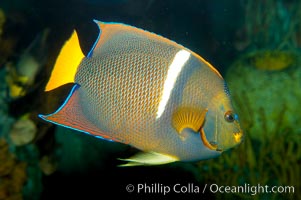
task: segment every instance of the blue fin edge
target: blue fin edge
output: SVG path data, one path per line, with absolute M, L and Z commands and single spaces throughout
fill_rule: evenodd
M 98 42 L 100 38 L 102 31 L 98 25 L 98 23 L 109 24 L 113 24 L 111 25 L 117 24 L 126 26 L 131 27 L 142 30 L 149 33 L 154 34 L 169 40 L 180 46 L 184 49 L 191 51 L 192 50 L 190 50 L 186 48 L 182 45 L 178 43 L 171 39 L 169 39 L 166 37 L 160 34 L 155 33 L 151 31 L 146 30 L 142 28 L 139 28 L 135 26 L 130 25 L 125 23 L 115 22 L 104 22 L 99 20 L 93 19 L 93 23 L 94 21 L 97 25 L 99 29 L 99 34 L 94 44 L 89 52 L 87 56 L 88 58 L 92 57 L 92 55 L 96 45 Z
M 87 57 L 90 58 L 92 57 L 93 53 L 94 50 L 100 38 L 102 31 L 99 26 L 97 26 L 99 31 L 98 35 L 90 51 L 88 52 Z M 94 19 L 93 22 L 94 22 L 98 25 L 97 23 L 101 21 L 99 21 Z
M 39 114 L 38 116 L 44 120 L 48 121 L 47 120 L 43 118 L 46 117 L 53 115 L 57 113 L 65 107 L 65 106 L 75 91 L 80 88 L 80 85 L 76 83 L 72 88 L 70 92 L 62 105 L 54 112 L 50 114 L 46 115 Z

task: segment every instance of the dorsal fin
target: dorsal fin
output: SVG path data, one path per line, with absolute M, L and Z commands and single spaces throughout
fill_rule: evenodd
M 45 91 L 49 91 L 54 89 L 60 86 L 68 83 L 72 83 L 74 82 L 74 78 L 78 67 L 82 59 L 85 57 L 81 50 L 77 34 L 74 30 L 69 40 L 65 43 L 57 59 L 53 69 L 49 80 L 46 86 Z

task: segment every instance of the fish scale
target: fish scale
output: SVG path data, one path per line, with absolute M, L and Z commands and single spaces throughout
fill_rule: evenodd
M 242 136 L 241 130 L 231 104 L 230 97 L 225 89 L 225 83 L 218 71 L 200 56 L 178 44 L 159 35 L 130 26 L 116 23 L 106 23 L 95 21 L 100 29 L 100 35 L 86 58 L 78 50 L 79 46 L 76 33 L 73 34 L 60 53 L 49 81 L 45 90 L 51 90 L 69 81 L 75 84 L 64 104 L 54 114 L 40 115 L 42 119 L 96 136 L 129 144 L 146 152 L 128 159 L 133 165 L 142 164 L 162 164 L 179 160 L 188 161 L 206 159 L 220 155 L 221 151 L 232 147 L 240 143 Z M 59 75 L 63 75 L 62 67 L 58 66 L 64 62 L 69 61 L 73 67 L 71 73 L 65 80 L 61 80 Z M 78 57 L 70 61 L 67 57 L 69 51 L 73 51 Z M 78 48 L 71 45 L 75 44 Z
M 94 64 L 92 69 L 91 66 L 81 68 L 85 69 L 83 77 L 87 76 L 86 69 L 93 70 L 88 77 L 98 74 L 96 78 L 102 94 L 98 96 L 93 88 L 90 89 L 90 85 L 84 86 L 81 82 L 81 71 L 78 72 L 76 80 L 82 87 L 86 87 L 90 94 L 89 99 L 98 99 L 98 103 L 106 106 L 98 108 L 93 108 L 93 111 L 98 110 L 102 112 L 89 115 L 97 118 L 90 120 L 99 122 L 102 130 L 113 131 L 119 134 L 122 132 L 130 139 L 122 138 L 125 141 L 131 141 L 128 143 L 138 143 L 136 142 L 152 136 L 146 135 L 155 132 L 162 132 L 159 127 L 166 122 L 155 123 L 154 117 L 156 113 L 159 102 L 159 97 L 162 92 L 162 88 L 167 71 L 169 63 L 162 60 L 171 60 L 179 49 L 174 47 L 174 50 L 170 53 L 164 53 L 169 51 L 160 51 L 159 55 L 148 51 L 156 51 L 159 49 L 172 49 L 169 45 L 147 42 L 143 42 L 144 38 L 140 38 L 141 42 L 139 41 L 139 37 L 135 38 L 130 33 L 131 43 L 126 44 L 122 49 L 117 46 L 120 41 L 118 36 L 115 42 L 111 40 L 109 44 L 103 44 L 99 49 L 94 51 L 92 55 L 97 55 L 103 52 L 106 56 L 105 60 L 100 57 L 99 65 Z M 139 90 L 141 87 L 150 88 L 150 93 L 142 102 L 135 101 L 136 90 Z M 148 73 L 155 81 L 151 82 L 143 80 L 144 71 Z M 112 75 L 113 80 L 111 84 L 106 82 L 107 79 L 101 77 L 106 77 L 107 71 Z M 112 110 L 118 110 L 118 116 L 114 117 L 114 120 L 110 119 L 109 117 Z M 143 54 L 140 46 L 147 46 L 148 54 Z M 140 104 L 153 108 L 150 113 L 146 111 Z M 145 124 L 153 124 L 152 130 L 145 130 Z M 111 103 L 116 95 L 118 104 L 107 104 Z M 107 92 L 108 87 L 114 92 L 110 97 Z M 135 67 L 131 67 L 131 70 L 127 70 L 133 62 Z M 107 53 L 105 50 L 107 45 L 110 46 Z M 127 130 L 132 133 L 127 135 Z M 159 140 L 155 136 L 153 140 Z M 149 55 L 156 55 L 155 58 Z M 122 40 L 126 40 L 126 35 Z M 98 67 L 102 70 L 97 71 Z M 121 77 L 116 78 L 117 74 Z M 123 53 L 128 51 L 130 49 L 129 53 Z M 131 123 L 126 123 L 127 120 Z M 158 70 L 151 70 L 154 68 Z M 143 147 L 147 149 L 148 147 Z

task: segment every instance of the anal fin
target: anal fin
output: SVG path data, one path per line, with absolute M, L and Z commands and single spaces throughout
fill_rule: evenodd
M 55 112 L 51 114 L 45 115 L 40 114 L 39 117 L 43 120 L 75 130 L 95 136 L 95 137 L 105 139 L 110 141 L 115 140 L 113 141 L 118 141 L 118 140 L 111 138 L 109 134 L 104 132 L 98 128 L 95 124 L 91 123 L 85 116 L 83 113 L 81 105 L 79 103 L 79 97 L 78 92 L 80 88 L 80 85 L 76 84 L 75 84 L 72 89 L 70 93 L 63 104 Z

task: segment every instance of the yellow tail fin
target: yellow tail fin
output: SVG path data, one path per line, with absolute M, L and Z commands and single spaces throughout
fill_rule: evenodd
M 69 40 L 65 43 L 57 59 L 52 72 L 49 80 L 46 86 L 45 91 L 49 91 L 54 89 L 62 85 L 69 83 L 73 83 L 77 69 L 82 59 L 85 57 L 81 50 L 77 34 L 74 30 Z

